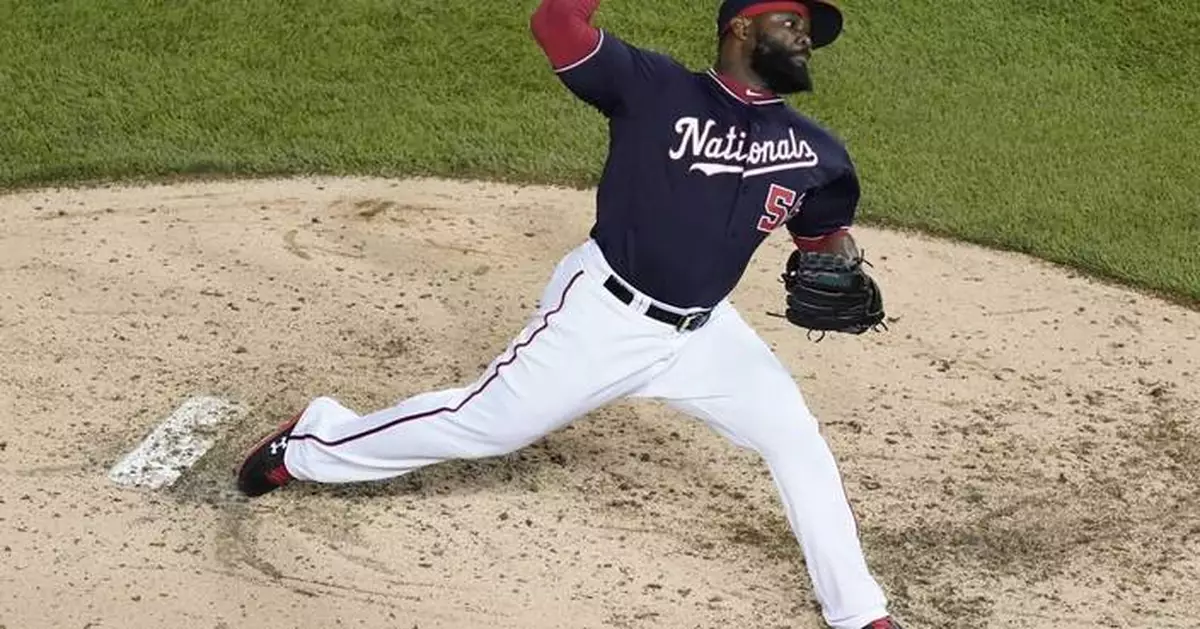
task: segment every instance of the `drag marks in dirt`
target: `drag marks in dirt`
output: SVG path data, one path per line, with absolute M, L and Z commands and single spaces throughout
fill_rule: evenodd
M 391 589 L 380 589 L 353 584 L 337 583 L 309 576 L 298 576 L 278 567 L 266 556 L 259 538 L 263 533 L 262 520 L 257 518 L 247 505 L 232 503 L 223 505 L 218 527 L 216 553 L 222 568 L 208 571 L 259 585 L 276 585 L 308 598 L 331 596 L 397 609 L 403 606 L 399 601 L 420 602 L 422 597 Z M 378 584 L 382 581 L 388 585 L 412 586 L 417 584 L 389 581 L 385 579 L 372 579 L 371 583 Z

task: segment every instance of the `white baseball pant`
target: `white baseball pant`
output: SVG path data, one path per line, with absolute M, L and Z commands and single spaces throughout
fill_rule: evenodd
M 836 463 L 791 374 L 727 301 L 719 303 L 707 324 L 693 332 L 681 331 L 641 314 L 650 303 L 675 312 L 687 312 L 655 301 L 628 286 L 635 297 L 631 304 L 622 303 L 602 285 L 612 272 L 595 242 L 588 240 L 570 252 L 556 266 L 535 312 L 509 346 L 468 386 L 420 394 L 362 416 L 325 396 L 310 401 L 289 438 L 284 463 L 297 480 L 340 483 L 388 479 L 441 461 L 499 456 L 526 446 L 592 410 L 619 398 L 654 398 L 703 421 L 734 444 L 758 452 L 766 462 L 805 557 L 806 566 L 827 623 L 836 629 L 858 629 L 887 614 L 884 594 L 867 567 Z

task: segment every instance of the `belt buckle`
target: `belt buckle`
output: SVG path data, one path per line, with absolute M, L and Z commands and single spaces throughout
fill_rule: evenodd
M 687 330 L 690 331 L 697 329 L 706 323 L 711 312 L 702 311 L 687 314 L 683 316 L 675 327 L 677 331 Z

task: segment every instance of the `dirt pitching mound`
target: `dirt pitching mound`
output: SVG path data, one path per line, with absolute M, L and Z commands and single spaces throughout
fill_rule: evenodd
M 0 625 L 8 629 L 107 627 L 621 628 L 820 627 L 800 556 L 761 462 L 698 423 L 652 403 L 615 403 L 511 456 L 436 466 L 392 482 L 340 487 L 295 486 L 250 503 L 233 493 L 231 471 L 246 443 L 312 397 L 326 393 L 364 412 L 414 393 L 471 381 L 522 325 L 555 261 L 585 236 L 594 208 L 591 192 L 431 180 L 303 179 L 30 192 L 0 197 L 0 318 L 5 364 L 0 374 Z M 916 628 L 978 622 L 997 627 L 1193 627 L 1200 593 L 1200 340 L 1200 314 L 1088 280 L 1020 256 L 874 229 L 857 231 L 886 295 L 890 332 L 812 342 L 780 319 L 779 270 L 791 244 L 777 234 L 761 249 L 733 301 L 795 373 L 840 461 L 872 564 L 903 618 Z M 222 428 L 216 446 L 168 490 L 140 491 L 114 486 L 105 472 L 184 400 L 198 394 L 219 396 L 251 408 L 247 418 Z

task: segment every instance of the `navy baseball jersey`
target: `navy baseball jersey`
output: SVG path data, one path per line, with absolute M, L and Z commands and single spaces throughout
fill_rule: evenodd
M 693 72 L 669 56 L 630 45 L 607 31 L 593 29 L 591 49 L 578 60 L 554 68 L 558 78 L 575 95 L 608 117 L 610 149 L 596 194 L 597 214 L 591 233 L 615 271 L 636 288 L 658 300 L 683 308 L 713 306 L 733 290 L 758 246 L 772 232 L 784 226 L 794 237 L 818 237 L 850 226 L 859 199 L 859 185 L 851 159 L 842 144 L 828 132 L 771 94 L 757 93 L 709 70 Z

